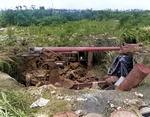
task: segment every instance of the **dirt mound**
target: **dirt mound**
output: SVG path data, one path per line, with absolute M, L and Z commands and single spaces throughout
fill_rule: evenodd
M 134 64 L 139 63 L 146 65 L 149 69 L 150 67 L 150 59 L 149 61 L 150 55 L 150 47 L 142 47 L 139 51 L 133 52 L 133 60 Z
M 136 109 L 144 103 L 143 100 L 135 96 L 134 92 L 139 90 L 135 89 L 127 92 L 115 91 L 96 90 L 91 89 L 87 88 L 82 90 L 74 90 L 62 88 L 57 88 L 52 85 L 43 85 L 45 86 L 37 87 L 29 87 L 28 91 L 29 91 L 32 96 L 33 97 L 37 99 L 45 93 L 45 90 L 49 92 L 51 95 L 53 99 L 57 99 L 57 100 L 70 102 L 72 103 L 70 106 L 72 111 L 74 111 L 77 115 L 81 116 L 86 115 L 89 113 L 101 114 L 105 117 L 109 117 L 111 113 L 119 107 L 123 109 L 128 109 L 128 111 L 131 107 Z M 144 95 L 145 97 L 145 94 Z

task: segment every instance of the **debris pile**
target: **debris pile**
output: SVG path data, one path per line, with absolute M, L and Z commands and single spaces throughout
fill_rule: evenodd
M 79 63 L 71 63 L 70 65 L 66 66 L 64 66 L 63 70 L 61 67 L 60 70 L 60 78 L 62 82 L 63 85 L 66 81 L 69 85 L 68 89 L 69 88 L 72 88 L 73 87 L 75 83 L 84 83 L 84 84 L 93 82 L 97 82 L 99 79 L 95 76 L 94 75 L 89 73 L 86 68 Z M 64 87 L 67 87 L 67 84 L 65 84 Z

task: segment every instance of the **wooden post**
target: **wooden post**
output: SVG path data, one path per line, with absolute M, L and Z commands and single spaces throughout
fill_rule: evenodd
M 87 70 L 91 70 L 93 65 L 93 52 L 91 51 L 88 52 L 88 57 Z

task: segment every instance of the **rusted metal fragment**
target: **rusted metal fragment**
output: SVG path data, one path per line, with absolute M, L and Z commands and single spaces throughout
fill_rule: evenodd
M 44 85 L 44 83 L 40 81 L 36 84 L 36 87 L 39 87 Z
M 79 75 L 72 72 L 70 73 L 75 79 L 79 79 L 81 77 Z
M 87 74 L 87 70 L 86 69 L 82 67 L 77 67 L 79 68 L 75 69 L 75 73 L 79 75 L 81 77 L 88 75 Z
M 44 61 L 43 65 L 47 64 L 49 67 L 53 68 L 57 65 L 56 64 L 54 59 L 48 59 L 44 60 Z
M 105 80 L 111 77 L 110 75 L 105 75 L 104 77 L 103 75 L 103 80 Z
M 33 76 L 38 78 L 42 77 L 40 78 L 44 77 L 47 71 L 44 69 L 36 69 L 38 70 L 33 70 Z
M 145 65 L 141 64 L 137 63 L 139 64 L 136 64 L 129 74 L 127 76 L 123 81 L 115 90 L 128 91 L 129 91 L 133 88 L 140 84 L 144 79 L 150 72 L 150 71 Z
M 36 79 L 31 79 L 30 83 L 36 85 L 36 87 L 38 87 L 44 85 L 44 83 Z
M 85 83 L 89 82 L 93 82 L 98 81 L 98 78 L 94 75 L 89 73 L 85 76 L 86 78 L 85 82 L 84 80 Z
M 65 112 L 60 112 L 62 113 L 59 113 L 53 116 L 54 117 L 68 117 Z
M 57 53 L 46 48 L 43 48 L 40 52 L 41 55 L 40 56 L 44 55 L 43 54 L 47 57 L 45 58 L 54 59 L 55 59 L 55 61 L 58 56 L 61 58 L 62 54 L 63 53 L 57 52 Z
M 111 76 L 105 80 L 107 84 L 107 85 L 111 85 L 116 82 L 119 78 L 116 76 Z
M 71 111 L 67 111 L 66 113 L 67 117 L 79 117 L 77 114 Z
M 25 70 L 31 68 L 35 68 L 33 69 L 37 68 L 36 63 L 36 61 L 39 61 L 41 59 L 39 57 L 35 57 L 31 59 L 27 62 L 27 63 L 23 65 L 23 69 Z M 30 70 L 29 69 L 29 71 L 30 71 Z
M 87 87 L 91 88 L 93 84 L 92 82 L 90 83 L 77 83 L 71 88 L 74 89 L 82 89 L 86 87 Z M 106 84 L 106 82 L 104 81 L 100 81 L 102 82 L 98 82 L 98 86 L 105 86 Z
M 104 116 L 98 113 L 87 113 L 89 114 L 82 116 L 85 117 L 104 117 Z
M 64 73 L 68 72 L 71 66 L 69 65 L 70 66 L 65 66 L 63 70 L 63 74 Z
M 105 90 L 115 90 L 116 86 L 115 88 L 115 85 L 110 85 L 110 86 L 104 89 Z
M 64 79 L 63 86 L 67 88 L 72 88 L 74 85 L 75 83 L 76 82 L 69 79 Z
M 111 117 L 137 117 L 137 116 L 129 111 L 125 110 L 116 110 L 118 111 L 114 111 L 111 115 Z
M 74 70 L 75 69 L 79 66 L 79 63 L 72 63 L 70 64 L 72 69 Z
M 52 69 L 50 72 L 49 81 L 49 83 L 54 85 L 57 81 L 58 82 L 60 83 L 60 78 L 59 74 L 60 76 L 59 72 L 59 68 L 54 68 L 56 69 Z
M 78 79 L 77 80 L 77 81 L 82 82 L 84 82 L 86 79 L 86 77 L 82 77 Z
M 124 46 L 121 46 L 120 51 L 121 49 L 121 53 L 124 53 L 137 51 L 141 49 L 141 48 L 139 47 L 143 45 L 141 43 L 135 44 L 130 44 L 124 43 L 123 42 Z
M 26 85 L 28 88 L 31 84 L 32 74 L 26 73 Z
M 65 76 L 66 76 L 67 79 L 70 79 L 71 77 L 71 71 L 68 71 Z
M 79 117 L 77 114 L 71 111 L 65 111 L 67 112 L 62 112 L 58 113 L 52 117 Z

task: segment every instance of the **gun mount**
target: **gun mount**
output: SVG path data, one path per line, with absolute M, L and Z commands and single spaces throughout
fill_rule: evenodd
M 23 67 L 23 72 L 26 77 L 26 86 L 34 85 L 39 86 L 46 84 L 52 84 L 56 86 L 67 86 L 68 84 L 68 88 L 77 87 L 83 87 L 81 88 L 88 86 L 88 87 L 92 87 L 92 83 L 85 85 L 84 83 L 78 82 L 76 81 L 82 81 L 88 77 L 92 77 L 90 76 L 86 76 L 86 71 L 91 69 L 92 68 L 93 58 L 93 51 L 117 51 L 121 50 L 121 52 L 130 52 L 135 51 L 140 44 L 124 44 L 124 46 L 118 47 L 30 47 L 28 48 L 28 52 L 23 52 L 18 54 L 18 56 L 27 57 L 32 57 L 32 59 L 27 62 Z M 80 75 L 75 74 L 74 72 L 76 72 L 75 69 L 76 68 L 81 64 L 79 63 L 85 63 L 87 64 L 87 68 L 83 70 L 81 70 L 82 74 Z M 60 68 L 64 67 L 65 76 L 67 78 L 61 79 L 60 76 Z M 106 84 L 105 82 L 99 82 L 97 84 L 102 86 Z M 69 74 L 67 73 L 72 66 L 72 71 L 69 72 Z M 73 80 L 72 76 L 74 77 L 75 81 L 71 80 L 72 78 Z M 66 67 L 68 65 L 71 67 Z M 64 81 L 63 83 L 62 84 L 62 80 Z M 66 84 L 64 82 L 66 82 L 68 82 Z

